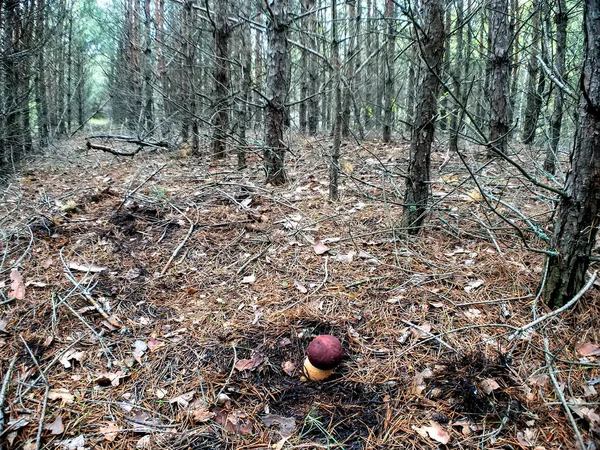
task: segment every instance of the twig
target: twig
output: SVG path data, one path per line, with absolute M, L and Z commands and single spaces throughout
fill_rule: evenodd
M 261 257 L 265 254 L 267 250 L 271 247 L 272 243 L 269 243 L 267 246 L 258 253 L 252 257 L 247 260 L 237 271 L 236 273 L 239 275 L 245 270 L 247 266 Z
M 132 191 L 125 196 L 125 197 L 119 206 L 116 210 L 118 213 L 128 199 L 130 197 L 149 181 L 159 172 L 165 167 L 166 167 L 166 164 L 163 164 L 149 176 L 139 185 Z
M 44 382 L 45 386 L 45 395 L 41 410 L 40 417 L 38 424 L 38 428 L 36 440 L 36 444 L 35 449 L 38 450 L 41 448 L 41 443 L 43 427 L 43 424 L 45 417 L 50 388 L 48 381 L 44 373 L 39 365 L 38 361 L 25 340 L 22 335 L 19 335 L 20 338 L 38 370 Z
M 451 350 L 456 352 L 457 350 L 455 349 L 440 338 L 437 336 L 425 330 L 421 327 L 411 322 L 401 318 L 401 322 L 411 327 L 416 329 L 422 333 L 433 339 L 445 347 Z
M 17 360 L 16 354 L 12 359 L 9 365 L 8 369 L 5 374 L 5 376 L 0 393 L 0 434 L 1 436 L 4 426 L 5 419 L 3 409 L 4 411 L 4 403 L 11 375 Z M 0 450 L 4 450 L 4 444 L 0 441 Z
M 527 330 L 533 327 L 546 320 L 555 316 L 568 309 L 576 303 L 592 286 L 597 277 L 597 272 L 595 272 L 588 281 L 574 297 L 567 303 L 558 309 L 548 313 L 529 323 L 517 329 L 508 339 L 510 341 L 514 339 L 518 336 Z
M 165 266 L 163 268 L 160 274 L 161 276 L 165 274 L 174 259 L 185 245 L 188 240 L 192 234 L 194 230 L 195 224 L 191 222 L 189 230 L 187 234 L 180 244 L 178 246 L 173 252 L 170 258 L 167 262 Z
M 324 269 L 325 273 L 324 278 L 320 285 L 317 287 L 315 289 L 312 293 L 313 294 L 317 292 L 324 286 L 328 279 L 328 255 L 325 255 L 324 262 Z
M 571 411 L 567 403 L 563 393 L 555 377 L 555 372 L 552 366 L 552 362 L 548 339 L 544 338 L 543 340 L 545 349 L 545 357 L 548 369 L 549 376 L 551 380 L 555 390 L 555 392 L 559 399 L 570 421 L 578 441 L 581 449 L 585 449 L 587 447 L 584 444 L 583 439 L 580 433 L 575 420 Z
M 89 141 L 86 141 L 86 146 L 88 150 L 92 149 L 99 150 L 112 154 L 116 156 L 121 156 L 132 157 L 141 151 L 143 147 L 139 146 L 136 151 L 125 153 L 126 152 L 121 152 L 110 147 L 102 145 L 97 144 L 93 144 Z
M 233 342 L 232 347 L 234 353 L 234 357 L 231 370 L 225 382 L 218 393 L 215 398 L 215 400 L 217 400 L 229 382 L 234 372 L 236 363 L 237 363 L 237 352 L 235 344 Z

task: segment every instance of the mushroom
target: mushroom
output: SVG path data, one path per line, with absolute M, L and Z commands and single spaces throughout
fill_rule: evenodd
M 304 362 L 304 370 L 306 377 L 313 381 L 321 381 L 326 379 L 332 374 L 334 369 L 339 365 L 343 358 L 343 351 L 341 343 L 336 337 L 329 335 L 319 335 L 309 345 L 307 349 L 307 356 Z

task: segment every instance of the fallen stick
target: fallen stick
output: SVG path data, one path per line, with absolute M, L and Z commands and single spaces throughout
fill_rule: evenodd
M 100 150 L 117 156 L 121 156 L 132 157 L 141 151 L 143 147 L 139 146 L 137 150 L 127 153 L 121 152 L 110 147 L 102 145 L 97 144 L 93 144 L 89 141 L 86 141 L 86 146 L 88 150 L 92 149 L 96 150 Z
M 4 403 L 6 396 L 11 375 L 17 360 L 16 354 L 12 359 L 6 372 L 5 376 L 0 393 L 0 436 L 4 428 L 5 417 L 4 416 Z M 0 450 L 4 450 L 3 440 L 0 444 Z
M 510 341 L 514 339 L 529 329 L 550 318 L 555 316 L 568 309 L 576 303 L 592 286 L 597 277 L 597 272 L 595 272 L 588 281 L 574 297 L 567 303 L 558 309 L 554 310 L 523 326 L 517 329 L 508 339 Z
M 173 252 L 170 258 L 166 264 L 163 268 L 160 274 L 161 276 L 165 274 L 171 264 L 173 260 L 178 254 L 184 246 L 192 234 L 195 226 L 194 223 L 191 223 L 189 230 L 187 234 L 183 240 Z
M 580 433 L 578 428 L 574 417 L 567 403 L 563 393 L 555 377 L 554 369 L 553 369 L 548 339 L 544 338 L 545 355 L 549 376 L 552 382 L 555 392 L 559 399 L 569 419 L 574 431 L 580 446 L 582 450 L 583 449 L 587 448 L 584 444 L 583 439 Z M 591 278 L 595 278 L 595 275 Z

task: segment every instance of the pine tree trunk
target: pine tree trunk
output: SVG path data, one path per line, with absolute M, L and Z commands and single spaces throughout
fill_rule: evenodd
M 308 89 L 307 93 L 312 97 L 308 100 L 307 111 L 308 132 L 311 136 L 315 136 L 318 132 L 319 118 L 319 99 L 317 95 L 318 83 L 318 79 L 317 60 L 311 55 L 307 55 L 308 75 Z M 310 48 L 317 49 L 318 44 L 315 36 L 317 28 L 316 19 L 316 12 L 308 16 L 308 40 Z M 305 0 L 306 8 L 309 11 L 315 8 L 315 0 Z
M 333 112 L 334 118 L 333 141 L 330 165 L 329 198 L 330 201 L 337 201 L 339 197 L 338 183 L 340 150 L 341 144 L 342 120 L 343 110 L 342 112 L 341 75 L 341 67 L 339 57 L 339 44 L 337 28 L 337 15 L 336 0 L 332 0 L 331 6 L 332 28 L 332 41 L 331 45 L 332 57 L 332 65 L 334 72 L 333 83 L 334 81 L 334 110 Z
M 38 119 L 38 132 L 41 147 L 46 147 L 49 142 L 48 104 L 47 103 L 45 63 L 45 53 L 43 45 L 46 38 L 45 31 L 45 0 L 39 0 L 36 21 L 37 40 L 39 48 L 37 55 L 37 69 L 34 80 L 36 92 L 36 108 Z
M 214 31 L 213 29 L 215 59 L 213 69 L 214 86 L 213 90 L 214 94 L 213 99 L 215 109 L 212 122 L 213 129 L 212 152 L 213 159 L 223 159 L 226 155 L 226 141 L 229 125 L 229 104 L 228 100 L 229 92 L 229 40 L 230 32 L 228 22 L 229 5 L 229 0 L 218 0 L 215 2 L 214 21 Z
M 394 65 L 394 61 L 396 56 L 395 51 L 396 17 L 395 4 L 393 0 L 386 0 L 387 39 L 386 44 L 386 53 L 384 61 L 385 72 L 384 89 L 384 108 L 383 131 L 383 141 L 387 143 L 391 141 L 391 135 L 393 123 L 393 110 L 395 103 L 395 91 L 394 80 L 395 76 Z
M 576 139 L 571 158 L 571 169 L 566 177 L 565 194 L 558 205 L 551 244 L 557 255 L 548 258 L 548 271 L 545 284 L 542 288 L 543 298 L 550 307 L 560 307 L 570 300 L 583 286 L 590 259 L 590 254 L 595 244 L 598 230 L 598 218 L 600 214 L 600 129 L 600 0 L 584 0 L 584 11 L 585 56 L 580 87 L 582 94 L 579 105 L 579 120 Z
M 148 133 L 153 133 L 154 126 L 153 105 L 153 94 L 152 77 L 153 67 L 151 27 L 151 20 L 152 20 L 150 7 L 151 5 L 151 0 L 144 0 L 144 50 L 143 54 L 144 98 L 144 112 L 143 114 L 145 121 L 144 125 Z
M 525 144 L 530 144 L 534 141 L 542 99 L 538 92 L 538 83 L 540 75 L 540 64 L 538 60 L 540 52 L 541 16 L 539 0 L 534 0 L 532 4 L 534 11 L 532 26 L 532 36 L 530 48 L 530 54 L 527 67 L 527 71 L 528 77 L 527 81 L 526 104 L 524 114 L 522 136 L 522 142 Z
M 435 128 L 435 117 L 437 113 L 438 103 L 439 79 L 443 61 L 445 36 L 444 30 L 442 0 L 422 0 L 422 22 L 419 29 L 414 27 L 420 41 L 421 55 L 424 62 L 417 91 L 414 125 L 411 140 L 409 168 L 406 182 L 403 212 L 403 226 L 409 234 L 417 234 L 424 222 L 428 200 L 429 192 L 430 163 L 431 149 Z
M 445 46 L 447 50 L 445 53 L 444 58 L 443 67 L 441 75 L 447 85 L 450 78 L 451 63 L 450 40 L 451 34 L 449 31 L 451 27 L 451 5 L 452 1 L 447 1 L 445 16 L 445 29 L 448 30 L 447 37 L 447 41 Z M 440 102 L 440 116 L 438 120 L 440 131 L 446 131 L 448 126 L 448 108 L 449 96 L 444 94 Z
M 544 163 L 544 170 L 552 174 L 555 173 L 558 151 L 558 147 L 560 139 L 564 104 L 564 91 L 560 88 L 555 86 L 553 102 L 554 106 L 550 121 L 551 134 L 550 145 Z M 556 73 L 559 78 L 564 81 L 566 76 L 565 61 L 567 36 L 568 14 L 566 0 L 556 0 L 556 13 L 555 17 L 556 29 L 556 51 L 554 67 L 556 68 Z
M 457 14 L 456 25 L 456 58 L 452 78 L 455 98 L 459 101 L 455 101 L 451 117 L 449 145 L 449 151 L 454 153 L 458 152 L 458 137 L 460 130 L 460 118 L 462 114 L 459 102 L 462 103 L 463 97 L 462 96 L 463 68 L 467 63 L 463 58 L 464 42 L 463 35 L 464 5 L 463 0 L 456 0 L 456 10 Z M 449 48 L 446 48 L 446 54 L 449 54 Z
M 507 150 L 508 116 L 509 100 L 508 83 L 510 64 L 510 58 L 509 51 L 510 39 L 508 25 L 508 0 L 490 0 L 490 36 L 491 40 L 489 89 L 490 107 L 490 156 L 495 156 L 497 152 L 505 154 Z
M 285 100 L 289 85 L 290 63 L 290 57 L 287 46 L 287 39 L 289 23 L 287 17 L 288 0 L 273 0 L 270 4 L 270 25 L 268 31 L 268 56 L 267 95 L 268 101 L 266 111 L 266 147 L 263 154 L 266 172 L 266 182 L 275 185 L 280 185 L 286 182 L 286 176 L 284 167 L 286 146 L 284 142 L 284 134 L 286 118 Z

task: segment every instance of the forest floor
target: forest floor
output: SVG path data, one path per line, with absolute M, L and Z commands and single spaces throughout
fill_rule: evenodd
M 264 186 L 259 157 L 252 154 L 245 172 L 235 171 L 234 156 L 211 166 L 204 158 L 184 157 L 176 151 L 141 152 L 134 158 L 119 158 L 97 151 L 84 152 L 84 140 L 67 141 L 28 164 L 1 197 L 0 370 L 8 389 L 0 401 L 6 413 L 1 439 L 11 449 L 53 448 L 282 449 L 418 449 L 449 448 L 524 449 L 577 448 L 575 426 L 588 449 L 596 448 L 600 434 L 599 397 L 593 384 L 600 383 L 600 294 L 594 285 L 572 309 L 528 326 L 549 311 L 535 295 L 544 273 L 544 254 L 526 250 L 515 228 L 492 212 L 456 155 L 439 174 L 444 152 L 433 153 L 433 206 L 421 236 L 407 237 L 399 234 L 404 169 L 409 151 L 406 142 L 346 144 L 340 202 L 328 203 L 327 139 L 297 139 L 287 167 L 290 182 L 282 187 Z M 530 246 L 543 250 L 553 202 L 503 163 L 478 157 L 482 150 L 470 145 L 463 154 L 484 189 L 495 198 L 495 209 L 521 228 Z M 305 349 L 314 336 L 327 333 L 342 340 L 346 359 L 327 382 L 315 383 L 301 377 Z M 538 156 L 523 149 L 522 164 L 529 169 Z M 530 218 L 529 225 L 510 208 L 511 204 Z

